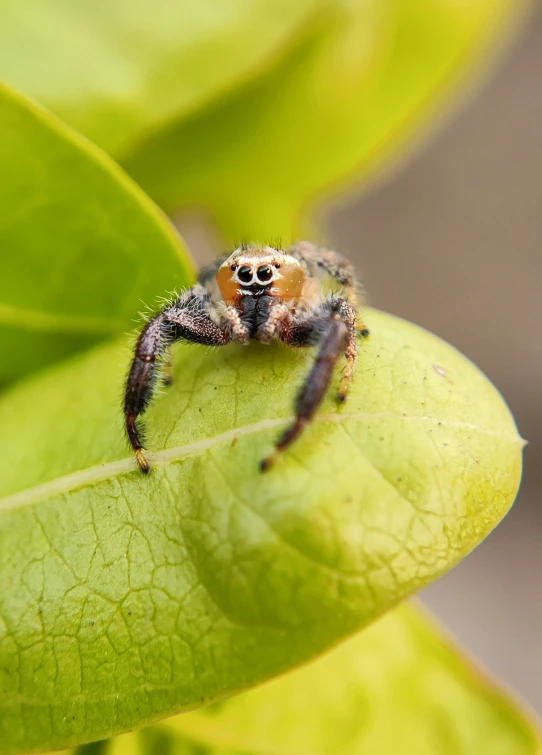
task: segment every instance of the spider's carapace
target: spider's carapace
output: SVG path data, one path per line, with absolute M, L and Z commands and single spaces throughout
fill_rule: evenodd
M 308 242 L 300 242 L 284 250 L 268 247 L 243 246 L 201 271 L 197 283 L 148 320 L 138 338 L 125 389 L 124 408 L 126 431 L 140 468 L 145 473 L 151 469 L 144 455 L 140 419 L 151 399 L 160 373 L 169 380 L 169 347 L 172 342 L 182 340 L 208 345 L 222 346 L 233 340 L 246 345 L 251 339 L 266 343 L 276 338 L 293 347 L 318 346 L 315 362 L 299 392 L 294 404 L 295 418 L 278 439 L 274 451 L 260 462 L 261 470 L 268 469 L 281 451 L 291 444 L 313 417 L 328 387 L 334 366 L 342 353 L 346 359 L 337 395 L 339 401 L 345 400 L 357 357 L 357 336 L 368 336 L 368 331 L 360 320 L 361 293 L 351 263 L 338 252 L 318 247 Z M 325 289 L 325 277 L 335 284 L 335 290 Z

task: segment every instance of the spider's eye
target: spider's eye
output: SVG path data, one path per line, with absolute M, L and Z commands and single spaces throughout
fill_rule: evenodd
M 233 272 L 234 271 L 237 269 L 237 265 L 233 264 L 233 266 L 232 264 L 230 268 Z
M 238 280 L 244 283 L 250 283 L 252 280 L 252 271 L 250 267 L 244 265 L 239 268 L 237 275 Z
M 257 277 L 260 282 L 267 282 L 272 278 L 273 274 L 270 265 L 261 265 L 257 270 Z

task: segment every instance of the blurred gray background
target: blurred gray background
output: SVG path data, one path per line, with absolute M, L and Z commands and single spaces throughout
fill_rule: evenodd
M 542 716 L 542 535 L 542 11 L 539 7 L 490 78 L 460 111 L 396 174 L 366 195 L 351 198 L 330 210 L 326 226 L 328 240 L 351 255 L 361 269 L 371 304 L 418 323 L 443 337 L 475 361 L 500 389 L 512 409 L 523 437 L 530 441 L 525 452 L 524 479 L 520 495 L 508 517 L 476 551 L 451 572 L 423 592 L 423 600 L 482 661 L 518 692 Z
M 542 560 L 542 9 L 539 5 L 521 33 L 477 92 L 391 177 L 357 197 L 354 192 L 326 211 L 323 226 L 324 241 L 346 252 L 361 272 L 371 305 L 417 323 L 449 341 L 481 367 L 502 392 L 516 418 L 521 435 L 530 442 L 525 451 L 524 477 L 520 495 L 506 519 L 465 561 L 422 593 L 423 601 L 485 665 L 527 701 L 542 720 Z M 191 210 L 176 215 L 176 223 L 201 264 L 222 251 L 219 240 L 208 224 L 208 217 Z

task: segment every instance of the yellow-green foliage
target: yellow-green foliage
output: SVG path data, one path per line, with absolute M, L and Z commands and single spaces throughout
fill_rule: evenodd
M 330 392 L 310 428 L 271 471 L 262 476 L 257 465 L 291 415 L 293 398 L 312 361 L 310 353 L 259 344 L 212 351 L 184 344 L 174 348 L 175 383 L 154 401 L 146 416 L 152 475 L 140 475 L 123 436 L 120 401 L 137 312 L 193 280 L 192 265 L 170 222 L 112 158 L 117 159 L 166 211 L 193 204 L 205 206 L 228 241 L 297 236 L 316 197 L 347 180 L 367 178 L 418 137 L 452 93 L 471 80 L 524 7 L 518 0 L 256 0 L 141 1 L 125 0 L 5 0 L 0 3 L 0 76 L 23 94 L 0 85 L 0 381 L 5 390 L 0 397 L 0 755 L 83 745 L 219 699 L 215 705 L 93 747 L 88 752 L 112 755 L 486 755 L 535 755 L 537 738 L 519 711 L 413 612 L 403 607 L 312 666 L 234 699 L 225 699 L 314 659 L 450 568 L 479 543 L 509 510 L 520 480 L 522 443 L 503 399 L 487 379 L 453 348 L 413 325 L 375 310 L 366 314 L 372 337 L 363 344 L 350 399 L 339 408 Z

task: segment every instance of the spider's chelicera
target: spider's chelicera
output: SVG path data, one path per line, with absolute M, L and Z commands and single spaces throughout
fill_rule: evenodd
M 368 331 L 359 319 L 361 293 L 351 263 L 338 252 L 320 248 L 308 242 L 300 242 L 283 251 L 275 248 L 244 246 L 199 272 L 198 282 L 148 320 L 139 336 L 126 384 L 124 410 L 127 434 L 141 471 L 147 473 L 150 467 L 143 453 L 143 431 L 139 419 L 149 404 L 159 375 L 169 382 L 170 343 L 181 340 L 207 345 L 222 346 L 234 341 L 246 345 L 252 338 L 266 344 L 276 338 L 293 347 L 318 347 L 316 359 L 295 400 L 295 418 L 278 439 L 273 453 L 261 461 L 260 469 L 268 470 L 279 453 L 291 444 L 311 420 L 327 390 L 335 363 L 344 353 L 345 363 L 337 395 L 338 402 L 345 400 L 357 358 L 357 336 L 368 336 Z M 325 292 L 325 277 L 335 282 L 337 291 Z

